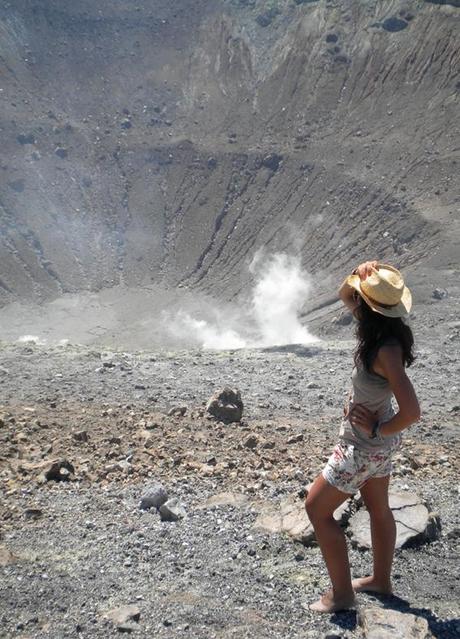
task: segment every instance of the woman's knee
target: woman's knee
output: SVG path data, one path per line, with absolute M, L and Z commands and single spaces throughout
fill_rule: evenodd
M 313 497 L 307 496 L 305 503 L 305 509 L 307 513 L 308 517 L 312 523 L 319 520 L 324 519 L 328 519 L 333 516 L 333 512 L 329 508 L 325 507 L 323 500 Z
M 370 507 L 366 506 L 370 517 L 372 521 L 377 522 L 382 521 L 386 521 L 390 519 L 394 519 L 393 512 L 388 504 L 380 504 L 378 505 L 374 505 Z

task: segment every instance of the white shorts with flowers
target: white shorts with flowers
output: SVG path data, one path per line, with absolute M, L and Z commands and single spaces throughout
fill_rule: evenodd
M 365 450 L 341 439 L 334 449 L 322 473 L 326 481 L 341 491 L 350 494 L 354 494 L 371 478 L 384 477 L 391 474 L 392 468 L 392 455 L 397 446 L 388 449 L 372 451 Z

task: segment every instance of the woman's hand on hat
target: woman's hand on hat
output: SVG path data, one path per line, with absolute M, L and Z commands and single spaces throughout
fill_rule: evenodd
M 354 272 L 356 272 L 359 276 L 361 281 L 365 280 L 369 276 L 376 270 L 378 269 L 378 261 L 374 260 L 372 261 L 367 261 L 361 264 L 356 268 Z
M 364 431 L 366 434 L 371 435 L 375 424 L 377 420 L 378 416 L 376 412 L 371 412 L 368 408 L 361 404 L 354 404 L 350 410 L 348 414 L 348 419 L 352 425 Z

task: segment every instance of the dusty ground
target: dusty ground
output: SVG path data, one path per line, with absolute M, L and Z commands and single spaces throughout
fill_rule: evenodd
M 3 345 L 1 353 L 2 406 L 0 467 L 3 499 L 1 509 L 1 624 L 4 637 L 111 637 L 116 631 L 102 613 L 119 605 L 136 603 L 142 612 L 136 636 L 250 637 L 321 637 L 325 632 L 359 638 L 354 612 L 316 618 L 305 606 L 328 585 L 318 548 L 306 548 L 286 538 L 252 529 L 260 506 L 300 492 L 320 470 L 335 439 L 350 370 L 351 341 L 327 340 L 314 347 L 293 346 L 251 351 L 115 352 L 73 346 L 46 348 L 31 344 Z M 458 538 L 459 455 L 456 446 L 458 422 L 458 389 L 445 379 L 456 379 L 458 363 L 449 354 L 453 342 L 425 346 L 411 373 L 422 403 L 424 418 L 406 434 L 403 448 L 397 458 L 393 487 L 418 492 L 441 518 L 442 534 L 436 542 L 396 552 L 394 576 L 397 599 L 382 603 L 426 617 L 435 637 L 457 637 L 459 628 Z M 207 418 L 202 407 L 214 389 L 226 384 L 240 387 L 246 410 L 242 423 L 226 425 Z M 140 495 L 153 480 L 158 480 L 185 504 L 188 517 L 176 523 L 161 522 L 158 515 L 138 509 Z M 75 467 L 69 482 L 41 481 L 44 460 L 66 459 Z M 205 500 L 224 491 L 232 491 L 248 498 L 242 505 L 210 507 Z M 369 571 L 370 553 L 351 549 L 354 575 Z M 165 414 L 175 407 L 186 407 L 185 416 Z M 360 604 L 373 599 L 362 594 Z

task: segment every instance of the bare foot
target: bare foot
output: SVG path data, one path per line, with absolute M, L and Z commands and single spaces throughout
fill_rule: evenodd
M 372 575 L 367 577 L 357 578 L 352 581 L 352 587 L 355 592 L 374 592 L 387 595 L 391 595 L 393 593 L 391 583 L 387 583 L 383 584 L 376 581 Z
M 353 595 L 342 598 L 335 598 L 332 589 L 326 593 L 316 602 L 309 606 L 310 609 L 317 612 L 330 613 L 352 608 L 356 605 L 356 601 Z

